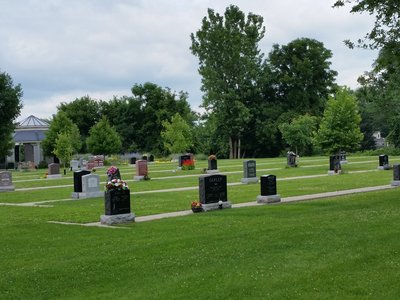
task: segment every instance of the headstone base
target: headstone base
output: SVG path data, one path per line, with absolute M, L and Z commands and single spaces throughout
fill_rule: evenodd
M 348 161 L 346 160 L 342 160 L 344 161 L 340 161 L 340 164 L 348 164 Z
M 57 179 L 62 178 L 62 175 L 60 174 L 54 174 L 52 175 L 47 175 L 47 177 L 45 178 L 50 179 Z
M 241 181 L 242 183 L 247 184 L 258 183 L 259 181 L 258 177 L 253 177 L 249 178 L 242 178 Z
M 328 171 L 328 175 L 339 175 L 341 172 L 341 170 L 335 171 L 330 171 L 332 170 Z
M 218 174 L 219 172 L 219 170 L 217 169 L 213 170 L 206 170 L 206 173 L 209 174 Z
M 281 201 L 281 198 L 279 194 L 276 195 L 262 196 L 261 195 L 257 196 L 257 203 L 276 203 Z
M 135 216 L 133 213 L 129 213 L 127 214 L 107 215 L 102 215 L 100 216 L 100 220 L 101 224 L 107 225 L 122 224 L 127 223 L 131 223 L 135 221 Z
M 87 193 L 81 192 L 74 192 L 71 194 L 71 198 L 74 199 L 84 199 L 91 198 L 104 197 L 104 192 L 100 191 L 96 192 L 91 192 Z
M 392 168 L 388 165 L 383 165 L 385 166 L 378 166 L 378 170 L 389 170 Z
M 218 202 L 216 203 L 202 204 L 203 211 L 208 211 L 221 209 L 219 204 Z M 229 201 L 223 201 L 222 203 L 222 207 L 223 209 L 227 208 L 231 208 L 232 206 L 231 202 Z
M 13 191 L 15 190 L 15 186 L 13 185 L 9 185 L 11 186 L 6 186 L 0 187 L 0 192 L 4 192 Z
M 144 176 L 134 176 L 134 181 L 139 181 L 144 180 Z
M 400 180 L 394 180 L 391 182 L 391 186 L 400 186 Z

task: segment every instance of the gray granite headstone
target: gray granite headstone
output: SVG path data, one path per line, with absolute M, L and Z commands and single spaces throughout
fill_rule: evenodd
M 1 171 L 0 174 L 0 192 L 7 191 L 14 191 L 15 189 L 15 188 L 12 184 L 12 176 L 11 172 L 7 171 Z
M 258 183 L 258 179 L 256 173 L 256 161 L 254 160 L 245 160 L 243 163 L 243 177 L 241 180 L 242 183 Z
M 72 198 L 75 199 L 83 199 L 90 198 L 103 197 L 105 192 L 100 190 L 100 177 L 99 175 L 90 173 L 90 174 L 85 175 L 81 176 L 82 184 L 82 192 L 73 192 L 72 194 Z M 81 171 L 84 172 L 86 171 Z
M 400 164 L 394 164 L 393 167 L 393 180 L 391 184 L 393 186 L 400 186 Z
M 79 169 L 80 165 L 80 161 L 78 160 L 71 160 L 70 163 L 71 171 L 77 171 Z

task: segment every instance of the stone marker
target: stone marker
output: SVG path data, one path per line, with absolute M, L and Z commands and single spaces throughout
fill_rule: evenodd
M 78 170 L 73 173 L 74 188 L 74 192 L 77 193 L 81 193 L 82 191 L 82 176 L 90 174 L 91 172 L 87 170 Z
M 137 158 L 135 157 L 131 157 L 130 160 L 130 164 L 135 165 L 133 164 L 137 164 L 136 163 Z
M 329 175 L 340 174 L 341 172 L 340 156 L 338 155 L 333 155 L 331 156 L 330 157 L 330 168 L 328 172 Z
M 379 155 L 379 164 L 378 169 L 383 170 L 389 170 L 390 168 L 388 155 Z
M 71 171 L 75 171 L 79 170 L 80 165 L 80 161 L 78 160 L 72 160 L 71 159 L 70 164 Z
M 60 173 L 60 165 L 57 163 L 52 163 L 48 165 L 48 173 L 47 178 L 50 179 L 62 178 L 62 175 Z
M 264 175 L 260 177 L 261 185 L 260 183 L 261 195 L 257 196 L 257 203 L 271 203 L 280 202 L 281 200 L 280 195 L 277 194 L 277 190 L 276 177 L 275 175 Z
M 228 201 L 227 194 L 227 175 L 215 174 L 213 175 L 201 175 L 199 178 L 199 200 L 201 203 L 204 211 L 214 210 L 221 208 L 229 208 L 232 206 L 230 201 Z
M 178 159 L 179 168 L 182 168 L 184 162 L 187 161 L 191 161 L 191 156 L 186 154 L 187 155 L 180 155 Z
M 252 183 L 258 183 L 258 179 L 256 173 L 256 161 L 254 160 L 246 160 L 244 161 L 243 162 L 243 177 L 241 180 L 242 183 L 247 183 L 245 184 Z
M 80 176 L 81 183 L 80 184 L 81 192 L 73 192 L 72 194 L 72 198 L 75 199 L 83 199 L 90 198 L 103 197 L 105 192 L 100 190 L 100 176 L 96 174 L 93 174 L 88 171 L 83 170 L 82 172 L 89 172 L 89 174 L 84 175 Z M 79 178 L 77 175 L 77 180 L 78 182 Z M 75 181 L 74 183 L 74 190 L 75 188 Z M 75 171 L 74 176 L 76 172 Z M 79 184 L 79 182 L 76 183 Z M 77 189 L 79 188 L 78 186 Z
M 340 163 L 342 164 L 346 164 L 348 163 L 347 158 L 347 156 L 346 151 L 340 151 L 340 155 L 339 153 L 340 159 Z
M 391 184 L 393 186 L 400 186 L 400 164 L 394 164 L 393 167 L 393 180 Z
M 148 175 L 148 164 L 147 160 L 137 160 L 136 163 L 136 176 L 134 176 L 134 180 L 138 181 L 143 180 L 146 178 L 144 177 Z
M 290 167 L 297 167 L 297 156 L 294 152 L 290 151 L 288 151 L 287 154 L 287 166 Z
M 217 164 L 217 160 L 215 156 L 214 155 L 210 155 L 208 159 L 208 167 L 206 172 L 209 174 L 214 174 L 219 173 L 218 167 Z
M 14 191 L 15 190 L 15 186 L 12 183 L 12 173 L 8 171 L 0 171 L 0 192 Z

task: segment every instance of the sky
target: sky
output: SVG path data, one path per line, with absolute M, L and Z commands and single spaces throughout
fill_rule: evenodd
M 202 20 L 207 14 L 207 9 L 211 8 L 222 15 L 230 4 L 238 6 L 247 16 L 248 12 L 263 16 L 266 33 L 258 48 L 267 56 L 274 44 L 285 45 L 297 38 L 313 38 L 323 43 L 333 53 L 331 69 L 338 71 L 336 83 L 357 89 L 357 77 L 370 70 L 377 53 L 371 50 L 349 49 L 342 43 L 346 39 L 356 40 L 363 37 L 373 26 L 374 16 L 349 13 L 349 8 L 331 8 L 335 0 L 243 0 L 239 1 L 211 0 L 24 0 L 0 0 L 0 72 L 6 72 L 12 77 L 14 84 L 21 84 L 24 93 L 22 98 L 23 106 L 19 121 L 33 114 L 40 118 L 51 118 L 57 111 L 57 106 L 62 102 L 69 102 L 87 95 L 94 99 L 109 100 L 116 96 L 130 96 L 132 85 L 151 82 L 175 92 L 184 91 L 189 94 L 188 100 L 193 110 L 198 110 L 202 101 L 201 78 L 198 73 L 198 60 L 190 51 L 190 34 L 200 30 Z

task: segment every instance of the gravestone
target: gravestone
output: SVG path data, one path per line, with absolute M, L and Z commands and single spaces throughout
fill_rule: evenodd
M 60 165 L 57 163 L 52 163 L 48 165 L 48 173 L 47 178 L 49 179 L 53 179 L 60 178 L 63 176 L 60 173 Z
M 393 167 L 393 180 L 391 184 L 393 186 L 400 186 L 400 164 L 394 164 Z
M 135 157 L 131 157 L 130 160 L 130 164 L 135 165 L 133 164 L 137 164 L 136 163 L 137 158 Z
M 280 202 L 281 200 L 280 195 L 277 194 L 277 190 L 276 177 L 275 175 L 264 175 L 260 177 L 260 183 L 261 195 L 257 196 L 257 203 L 271 203 Z
M 15 186 L 12 183 L 12 173 L 8 171 L 1 171 L 0 174 L 0 192 L 14 191 L 15 190 Z
M 80 165 L 80 161 L 78 160 L 71 160 L 70 163 L 71 171 L 75 171 L 79 170 Z
M 389 170 L 390 168 L 388 155 L 379 155 L 379 164 L 378 169 L 383 170 Z
M 287 166 L 290 167 L 297 167 L 297 156 L 294 152 L 290 151 L 288 151 L 287 154 Z
M 228 201 L 227 194 L 227 175 L 215 174 L 213 175 L 203 175 L 199 177 L 199 200 L 202 205 L 204 211 L 213 210 L 221 208 L 229 208 L 232 206 L 230 201 Z
M 100 190 L 100 176 L 96 174 L 93 174 L 89 172 L 90 173 L 88 174 L 83 175 L 80 177 L 81 183 L 81 192 L 76 192 L 72 193 L 72 198 L 75 199 L 80 199 L 93 198 L 100 197 L 104 196 L 104 192 Z M 75 188 L 75 181 L 74 183 L 74 190 Z M 89 171 L 81 171 L 83 172 L 87 172 Z M 76 171 L 74 174 L 77 173 Z
M 148 165 L 147 160 L 137 160 L 136 163 L 136 176 L 134 176 L 134 180 L 141 181 L 139 180 L 143 180 L 146 178 L 144 177 L 148 175 Z
M 217 164 L 217 159 L 208 159 L 208 167 L 206 171 L 209 174 L 214 174 L 219 173 L 218 167 Z
M 71 196 L 74 199 L 79 199 L 79 193 L 83 193 L 82 177 L 86 175 L 91 174 L 91 172 L 87 170 L 78 170 L 73 173 L 74 191 Z
M 334 155 L 330 156 L 330 165 L 328 173 L 330 175 L 336 174 L 340 174 L 341 170 L 340 157 L 339 155 Z
M 95 158 L 95 160 L 93 162 L 95 167 L 97 168 L 104 167 L 104 160 L 101 158 Z
M 90 161 L 86 163 L 86 170 L 93 170 L 91 169 L 95 168 L 95 163 L 92 161 Z
M 245 184 L 252 183 L 258 183 L 258 179 L 256 173 L 256 161 L 254 160 L 246 160 L 244 161 L 243 162 L 243 177 L 241 180 L 242 183 L 247 183 Z
M 347 158 L 347 156 L 346 151 L 340 151 L 339 155 L 340 157 L 340 163 L 342 164 L 346 164 L 348 163 Z
M 148 159 L 149 162 L 154 162 L 154 155 L 151 154 Z

